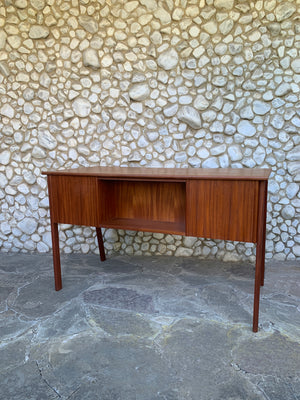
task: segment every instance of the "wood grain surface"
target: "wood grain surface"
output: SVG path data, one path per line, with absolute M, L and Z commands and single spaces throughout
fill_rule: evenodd
M 188 183 L 187 194 L 187 221 L 186 234 L 190 236 L 248 242 L 257 242 L 257 226 L 258 192 L 259 187 L 257 181 L 219 180 L 193 180 Z
M 141 181 L 117 180 L 99 180 L 100 218 L 100 225 L 123 229 L 128 229 L 159 232 L 168 232 L 184 234 L 185 230 L 186 188 L 185 182 L 171 182 L 151 181 L 145 182 Z
M 74 175 L 79 176 L 94 176 L 112 178 L 130 178 L 131 180 L 135 178 L 144 179 L 196 179 L 229 179 L 248 180 L 267 180 L 270 173 L 270 169 L 253 168 L 180 168 L 156 168 L 134 167 L 81 167 L 79 168 L 63 170 L 47 171 L 41 172 L 46 175 L 66 175 L 70 176 Z
M 62 176 L 49 176 L 48 179 L 50 197 L 51 217 L 52 221 L 54 222 L 78 225 L 98 226 L 99 222 L 98 192 L 97 181 L 94 177 Z

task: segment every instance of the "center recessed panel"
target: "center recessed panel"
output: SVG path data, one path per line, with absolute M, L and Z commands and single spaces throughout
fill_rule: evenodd
M 101 209 L 101 225 L 124 229 L 128 229 L 148 231 L 183 233 L 185 229 L 185 182 L 138 181 L 99 180 L 99 194 Z

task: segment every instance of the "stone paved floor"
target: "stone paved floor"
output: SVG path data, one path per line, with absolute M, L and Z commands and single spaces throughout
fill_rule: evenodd
M 115 256 L 102 263 L 93 255 L 62 256 L 63 274 L 63 290 L 54 292 L 51 255 L 7 255 L 0 252 L 0 400 L 41 400 L 46 399 L 83 400 L 87 399 L 116 400 L 246 400 L 300 400 L 300 293 L 299 282 L 300 264 L 296 262 L 269 262 L 266 267 L 266 282 L 261 294 L 260 331 L 256 334 L 251 332 L 254 267 L 243 263 L 234 264 L 188 258 L 164 257 L 135 257 Z

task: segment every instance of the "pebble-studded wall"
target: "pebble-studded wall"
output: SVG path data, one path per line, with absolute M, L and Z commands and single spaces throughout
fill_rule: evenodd
M 267 227 L 266 257 L 284 260 L 300 257 L 299 194 L 300 168 L 300 98 L 300 1 L 260 0 L 131 0 L 0 0 L 0 247 L 2 252 L 34 251 L 47 252 L 51 250 L 51 240 L 46 178 L 41 175 L 41 170 L 101 165 L 164 167 L 234 167 L 239 168 L 270 167 L 272 171 L 269 187 Z M 107 253 L 189 255 L 204 257 L 217 257 L 224 260 L 254 259 L 255 245 L 159 234 L 108 230 L 104 234 Z M 98 252 L 93 228 L 62 225 L 60 231 L 62 252 Z

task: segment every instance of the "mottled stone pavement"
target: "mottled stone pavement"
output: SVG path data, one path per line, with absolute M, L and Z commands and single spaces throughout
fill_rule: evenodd
M 256 399 L 283 400 L 300 399 L 300 312 L 299 263 L 271 261 L 266 266 L 266 280 L 261 296 L 259 333 L 255 334 L 251 331 L 252 318 L 254 265 L 242 263 L 237 264 L 201 260 L 193 258 L 112 256 L 102 263 L 97 255 L 78 255 L 62 256 L 63 276 L 63 289 L 56 293 L 54 289 L 51 255 L 8 255 L 0 252 L 0 400 L 41 400 L 46 399 L 83 400 L 87 399 L 116 400 L 252 400 Z

